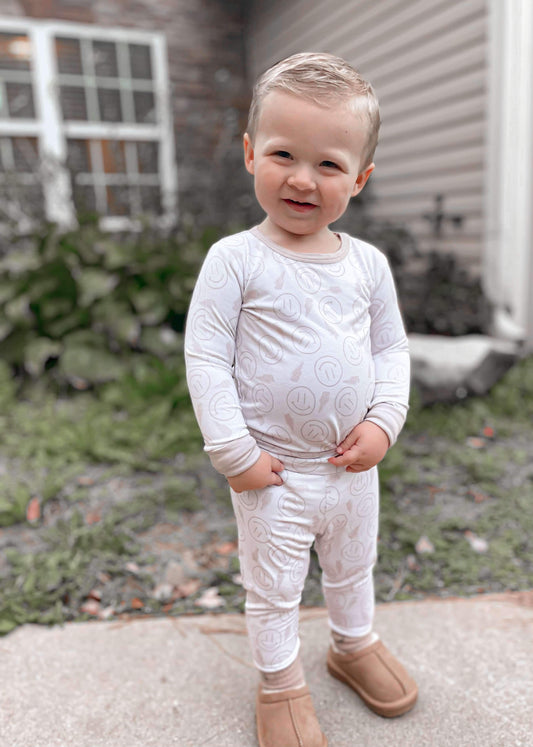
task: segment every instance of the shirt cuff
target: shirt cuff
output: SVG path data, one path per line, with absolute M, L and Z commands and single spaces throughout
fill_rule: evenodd
M 405 422 L 407 414 L 407 407 L 403 405 L 395 405 L 387 403 L 379 403 L 372 407 L 366 415 L 365 420 L 372 422 L 380 427 L 385 432 L 389 439 L 390 446 L 394 445 Z
M 208 454 L 214 468 L 225 476 L 230 477 L 238 475 L 250 468 L 255 464 L 261 455 L 261 451 L 252 435 L 246 435 L 221 446 L 207 447 L 206 445 L 205 450 Z

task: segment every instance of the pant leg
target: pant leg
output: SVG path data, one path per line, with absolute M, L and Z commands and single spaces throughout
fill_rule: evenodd
M 367 634 L 371 630 L 374 616 L 374 597 L 373 568 L 377 555 L 378 515 L 379 509 L 379 488 L 377 467 L 366 472 L 355 474 L 340 470 L 332 475 L 322 506 L 324 517 L 324 530 L 317 535 L 315 545 L 323 573 L 322 582 L 324 595 L 328 610 L 330 625 L 334 630 L 346 636 L 357 637 Z
M 288 666 L 295 660 L 299 650 L 298 621 L 300 600 L 309 565 L 310 548 L 314 539 L 314 523 L 316 519 L 313 496 L 320 496 L 320 485 L 314 490 L 312 476 L 302 476 L 294 472 L 284 471 L 284 485 L 239 493 L 231 492 L 239 533 L 239 553 L 243 585 L 247 592 L 245 612 L 253 660 L 258 669 L 267 672 L 277 671 Z

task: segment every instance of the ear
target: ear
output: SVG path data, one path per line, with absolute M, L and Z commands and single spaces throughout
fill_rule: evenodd
M 254 150 L 252 144 L 251 139 L 248 133 L 245 133 L 243 137 L 244 155 L 245 166 L 248 172 L 253 175 L 254 173 Z
M 366 184 L 371 174 L 375 168 L 375 164 L 372 163 L 368 166 L 361 172 L 359 174 L 354 185 L 351 195 L 353 197 L 360 193 Z

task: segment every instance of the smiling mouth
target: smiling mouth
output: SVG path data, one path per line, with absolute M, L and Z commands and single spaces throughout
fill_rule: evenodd
M 287 205 L 293 209 L 298 212 L 309 212 L 313 210 L 317 207 L 315 204 L 307 202 L 301 202 L 290 199 L 284 199 L 284 201 Z

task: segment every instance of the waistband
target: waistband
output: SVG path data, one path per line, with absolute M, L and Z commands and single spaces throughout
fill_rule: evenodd
M 334 450 L 330 450 L 310 455 L 301 455 L 293 453 L 285 453 L 285 450 L 257 438 L 257 443 L 260 448 L 279 459 L 287 470 L 301 473 L 330 474 L 339 470 L 344 471 L 345 467 L 338 467 L 326 461 L 337 454 Z

